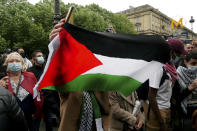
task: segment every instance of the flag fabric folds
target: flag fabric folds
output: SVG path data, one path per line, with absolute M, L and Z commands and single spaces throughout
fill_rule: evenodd
M 159 86 L 160 79 L 162 74 L 162 68 L 163 64 L 170 60 L 170 56 L 169 55 L 170 49 L 168 45 L 164 39 L 157 35 L 138 35 L 122 34 L 102 33 L 92 32 L 70 24 L 69 23 L 65 23 L 63 28 L 60 32 L 58 36 L 49 44 L 49 54 L 47 62 L 43 73 L 39 81 L 34 88 L 34 96 L 37 95 L 36 91 L 42 89 L 47 89 L 63 91 L 67 92 L 72 91 L 114 91 L 119 92 L 127 96 L 133 91 L 146 81 L 149 80 L 149 85 L 152 87 Z

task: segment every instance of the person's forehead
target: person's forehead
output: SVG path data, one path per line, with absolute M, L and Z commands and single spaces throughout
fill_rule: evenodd
M 192 47 L 194 45 L 190 44 L 185 45 L 188 47 Z
M 18 55 L 13 55 L 9 58 L 9 62 L 11 60 L 20 60 L 20 56 Z
M 39 52 L 35 54 L 37 55 L 35 56 L 43 56 L 43 53 Z

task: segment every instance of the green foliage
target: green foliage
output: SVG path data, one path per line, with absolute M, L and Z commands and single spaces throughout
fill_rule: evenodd
M 49 44 L 48 36 L 53 27 L 54 5 L 54 0 L 43 0 L 43 2 L 40 2 L 35 5 L 30 4 L 27 0 L 1 0 L 0 5 L 0 51 L 5 48 L 9 47 L 10 48 L 24 47 L 26 53 L 30 56 L 33 51 L 37 49 L 41 49 L 46 55 L 48 52 L 48 42 Z M 116 31 L 122 33 L 135 33 L 133 26 L 125 16 L 119 14 L 115 14 L 102 8 L 95 4 L 92 4 L 87 6 L 83 6 L 71 3 L 66 5 L 60 0 L 60 4 L 61 16 L 64 18 L 70 6 L 74 5 L 75 8 L 74 13 L 74 24 L 83 28 L 93 31 L 97 31 L 101 32 L 105 30 L 109 25 L 113 25 Z
M 0 35 L 0 51 L 1 51 L 6 48 L 8 47 L 8 45 L 5 39 Z
M 81 12 L 76 13 L 74 17 L 74 23 L 79 26 L 89 30 L 96 31 L 98 31 L 103 32 L 106 27 L 108 26 L 107 22 L 105 22 L 104 18 L 97 13 L 89 10 L 85 8 L 84 8 L 79 11 Z

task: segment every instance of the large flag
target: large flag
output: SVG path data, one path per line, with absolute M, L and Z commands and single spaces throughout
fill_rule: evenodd
M 159 84 L 162 73 L 161 73 L 163 64 L 169 60 L 169 52 L 170 50 L 168 45 L 164 39 L 157 35 L 134 35 L 124 34 L 102 33 L 98 33 L 89 31 L 70 24 L 69 23 L 65 23 L 63 28 L 59 34 L 49 45 L 49 54 L 45 69 L 39 81 L 33 90 L 36 91 L 38 87 L 38 89 L 47 89 L 63 91 L 67 92 L 74 91 L 114 91 L 119 92 L 127 96 L 134 90 L 147 80 L 149 80 L 149 85 L 152 87 L 159 86 Z

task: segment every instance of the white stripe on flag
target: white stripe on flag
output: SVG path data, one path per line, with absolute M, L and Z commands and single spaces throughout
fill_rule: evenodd
M 55 53 L 59 47 L 60 46 L 60 42 L 59 35 L 57 35 L 50 43 L 48 46 L 49 50 L 49 53 L 46 65 L 45 66 L 44 70 L 39 80 L 35 86 L 33 90 L 33 97 L 34 99 L 37 95 L 38 96 L 37 98 L 39 102 L 40 100 L 40 94 L 37 88 L 38 88 L 40 83 L 44 76 L 46 72 L 47 71 L 51 61 L 52 60 Z
M 99 66 L 98 66 L 84 73 L 85 74 L 93 74 L 97 73 L 113 75 L 126 76 L 130 77 L 138 81 L 143 83 L 144 82 L 148 79 L 149 79 L 149 85 L 156 88 L 159 87 L 161 76 L 162 78 L 163 71 L 162 67 L 163 65 L 162 63 L 155 61 L 148 62 L 143 60 L 130 59 L 126 58 L 121 58 L 111 57 L 95 54 L 94 55 L 104 64 Z

